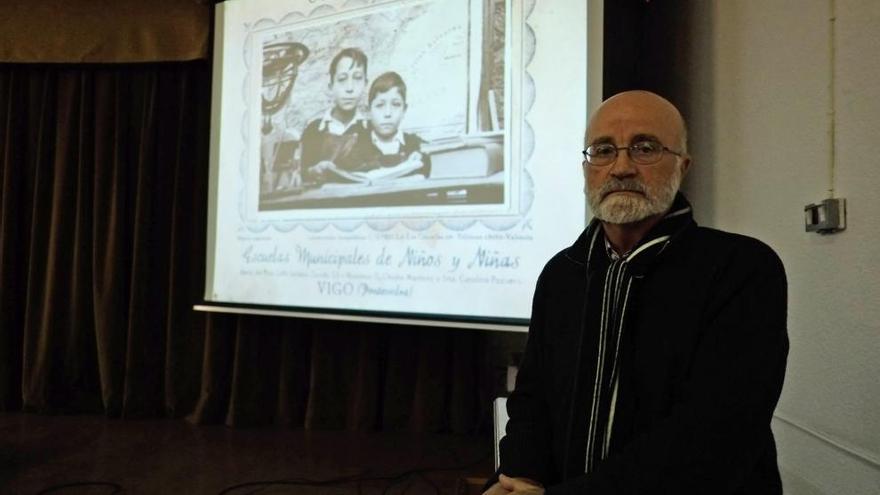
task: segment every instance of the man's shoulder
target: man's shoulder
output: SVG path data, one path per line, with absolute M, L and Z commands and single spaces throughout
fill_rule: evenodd
M 784 268 L 781 259 L 769 245 L 758 239 L 746 235 L 700 226 L 692 226 L 680 239 L 673 241 L 673 245 L 679 244 L 678 249 L 671 250 L 679 253 L 680 260 L 686 265 L 700 265 L 705 269 L 713 268 L 712 272 L 723 266 L 739 270 L 749 266 L 749 271 L 756 269 L 766 269 L 777 270 L 784 273 Z M 559 251 L 547 261 L 541 272 L 541 279 L 556 279 L 563 276 L 578 277 L 586 267 L 586 259 L 588 243 L 586 237 L 588 231 L 584 231 L 573 244 Z
M 549 268 L 562 267 L 570 269 L 573 266 L 579 266 L 584 267 L 586 264 L 586 253 L 588 246 L 588 242 L 587 238 L 589 234 L 589 228 L 583 230 L 572 244 L 558 251 L 547 263 L 545 269 Z
M 720 255 L 736 255 L 761 258 L 773 258 L 778 259 L 778 255 L 768 244 L 754 237 L 707 227 L 700 226 L 693 229 L 691 237 L 697 249 L 708 250 L 708 254 L 716 253 Z
M 694 229 L 685 241 L 686 246 L 682 253 L 690 262 L 713 268 L 714 273 L 720 270 L 729 273 L 738 271 L 743 277 L 758 272 L 762 272 L 766 275 L 776 274 L 784 277 L 785 272 L 783 263 L 777 252 L 766 243 L 756 238 L 745 235 L 701 226 Z
M 568 249 L 565 249 L 560 251 L 548 260 L 543 267 L 539 276 L 539 282 L 543 281 L 546 282 L 550 278 L 555 278 L 559 276 L 559 274 L 567 274 L 573 272 L 576 267 L 582 266 L 565 254 Z
M 586 267 L 585 261 L 579 251 L 586 246 L 581 246 L 581 243 L 575 242 L 576 243 L 559 251 L 546 262 L 539 277 L 539 281 L 547 281 L 547 279 L 553 279 L 557 280 L 561 277 L 580 277 L 580 275 Z

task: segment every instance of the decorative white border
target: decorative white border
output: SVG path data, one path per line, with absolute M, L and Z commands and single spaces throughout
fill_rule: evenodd
M 512 229 L 523 221 L 534 203 L 534 182 L 529 171 L 535 147 L 535 135 L 527 117 L 535 101 L 536 87 L 528 68 L 534 58 L 536 43 L 535 33 L 528 21 L 535 8 L 536 0 L 522 0 L 523 13 L 519 17 L 513 7 L 514 0 L 505 0 L 505 47 L 506 55 L 505 108 L 509 108 L 513 100 L 511 85 L 514 76 L 521 75 L 520 101 L 523 107 L 517 116 L 511 110 L 505 131 L 505 154 L 513 160 L 518 154 L 520 165 L 519 188 L 507 188 L 513 193 L 519 192 L 518 211 L 508 213 L 471 215 L 457 211 L 454 217 L 439 217 L 435 214 L 429 214 L 424 217 L 410 216 L 403 218 L 388 217 L 377 219 L 362 218 L 340 219 L 255 220 L 249 217 L 247 187 L 252 165 L 248 160 L 251 136 L 251 90 L 255 68 L 250 63 L 253 59 L 253 45 L 258 32 L 320 17 L 339 15 L 342 10 L 348 12 L 354 5 L 376 6 L 364 0 L 350 0 L 338 10 L 327 4 L 317 6 L 308 13 L 298 10 L 288 12 L 278 22 L 266 17 L 244 25 L 247 34 L 243 46 L 243 59 L 246 69 L 241 97 L 245 108 L 241 117 L 241 137 L 244 144 L 239 162 L 241 189 L 239 193 L 238 210 L 242 224 L 250 233 L 261 233 L 271 228 L 280 233 L 289 233 L 300 227 L 310 233 L 319 233 L 331 226 L 342 232 L 351 232 L 365 226 L 373 231 L 385 232 L 401 224 L 412 231 L 424 231 L 438 222 L 450 231 L 464 231 L 479 223 L 493 231 L 502 232 Z M 520 50 L 522 61 L 516 68 L 510 63 L 513 41 L 512 26 L 515 21 L 521 22 L 522 34 Z M 508 122 L 521 121 L 520 139 L 513 139 L 513 128 Z M 511 152 L 518 143 L 519 148 L 515 154 Z

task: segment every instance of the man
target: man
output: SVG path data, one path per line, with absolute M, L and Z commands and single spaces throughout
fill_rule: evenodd
M 583 168 L 589 204 L 595 218 L 575 243 L 552 258 L 545 267 L 536 286 L 529 337 L 515 389 L 508 400 L 509 424 L 501 445 L 501 465 L 486 494 L 508 494 L 782 494 L 770 421 L 782 386 L 788 347 L 786 324 L 787 283 L 782 263 L 770 248 L 755 239 L 696 226 L 689 203 L 677 189 L 690 164 L 683 118 L 672 104 L 651 92 L 633 91 L 616 95 L 602 104 L 590 121 L 585 140 Z

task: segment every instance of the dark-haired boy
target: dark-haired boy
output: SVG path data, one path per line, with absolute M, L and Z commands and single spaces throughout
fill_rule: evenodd
M 301 160 L 305 179 L 310 182 L 321 183 L 333 177 L 333 169 L 349 170 L 362 160 L 352 153 L 360 135 L 367 132 L 367 120 L 361 113 L 359 108 L 367 80 L 367 56 L 360 49 L 351 47 L 341 50 L 331 61 L 329 72 L 330 81 L 328 86 L 335 104 L 321 116 L 308 124 L 303 132 Z
M 356 151 L 362 161 L 356 170 L 370 173 L 380 178 L 385 177 L 394 178 L 406 175 L 421 174 L 427 176 L 428 169 L 427 158 L 420 152 L 424 141 L 417 135 L 404 132 L 399 128 L 407 109 L 406 97 L 408 89 L 401 76 L 395 72 L 386 72 L 376 78 L 371 85 L 368 96 L 370 120 L 370 131 L 367 137 L 363 135 Z

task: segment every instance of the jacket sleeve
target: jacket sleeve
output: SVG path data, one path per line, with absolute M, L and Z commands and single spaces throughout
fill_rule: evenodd
M 738 492 L 753 473 L 762 457 L 775 454 L 770 428 L 771 418 L 782 388 L 788 350 L 787 325 L 787 283 L 781 260 L 767 247 L 760 243 L 757 248 L 740 250 L 739 262 L 729 264 L 717 279 L 717 297 L 712 297 L 703 318 L 704 326 L 700 340 L 697 344 L 683 394 L 674 402 L 670 414 L 653 427 L 635 438 L 624 448 L 601 463 L 597 470 L 548 488 L 547 495 L 564 493 L 623 494 L 709 493 L 720 495 Z
M 550 461 L 551 422 L 543 386 L 544 364 L 543 356 L 545 349 L 544 345 L 545 323 L 543 307 L 545 289 L 542 275 L 536 286 L 526 348 L 517 374 L 515 388 L 508 399 L 507 406 L 509 420 L 506 427 L 506 435 L 500 440 L 500 465 L 499 472 L 512 477 L 524 477 L 544 483 L 548 478 L 551 468 Z M 497 474 L 487 486 L 497 481 Z

